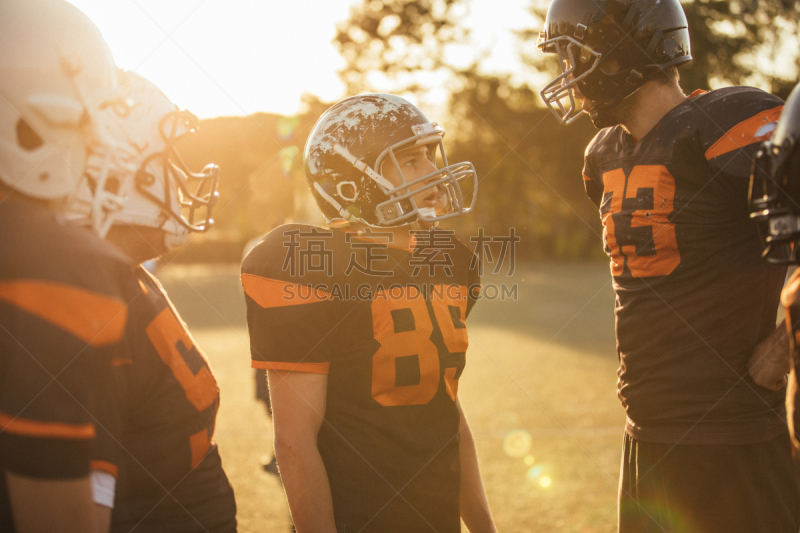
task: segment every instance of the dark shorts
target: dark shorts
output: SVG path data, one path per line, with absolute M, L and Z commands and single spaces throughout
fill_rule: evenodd
M 796 467 L 792 460 L 789 437 L 786 433 L 769 441 L 742 445 L 674 445 L 638 441 L 626 434 L 624 438 L 619 497 L 619 533 L 797 533 L 800 528 L 800 490 Z

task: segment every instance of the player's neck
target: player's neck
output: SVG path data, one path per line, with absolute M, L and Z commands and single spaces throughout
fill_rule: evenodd
M 661 120 L 664 116 L 677 106 L 684 102 L 687 98 L 677 83 L 669 85 L 652 81 L 646 84 L 634 95 L 635 100 L 621 123 L 622 127 L 637 140 L 644 138 Z
M 137 265 L 143 262 L 160 256 L 166 251 L 163 231 L 153 228 L 137 226 L 119 225 L 114 225 L 110 230 L 106 238 L 110 242 L 114 245 L 129 258 L 132 265 Z

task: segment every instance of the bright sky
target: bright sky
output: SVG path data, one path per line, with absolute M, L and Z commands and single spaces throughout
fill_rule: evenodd
M 345 64 L 330 41 L 335 37 L 336 23 L 347 19 L 350 7 L 361 0 L 68 0 L 88 15 L 100 29 L 110 46 L 119 66 L 137 72 L 153 81 L 177 104 L 203 118 L 224 115 L 242 115 L 261 111 L 291 114 L 298 112 L 302 93 L 312 93 L 329 102 L 341 97 L 344 87 L 335 73 Z M 486 70 L 512 72 L 520 69 L 515 41 L 511 31 L 535 23 L 526 10 L 529 0 L 468 0 L 470 12 L 465 24 L 472 29 L 471 50 L 490 53 L 484 64 Z

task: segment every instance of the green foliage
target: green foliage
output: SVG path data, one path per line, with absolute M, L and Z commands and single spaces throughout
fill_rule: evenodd
M 211 162 L 220 166 L 220 200 L 215 210 L 215 229 L 207 235 L 211 240 L 231 240 L 244 241 L 268 230 L 285 220 L 294 216 L 296 212 L 295 198 L 296 190 L 305 187 L 302 168 L 302 148 L 312 121 L 311 116 L 285 117 L 273 114 L 259 113 L 245 117 L 221 117 L 202 121 L 199 133 L 180 140 L 179 148 L 181 155 L 191 169 L 198 169 Z
M 448 154 L 450 161 L 472 160 L 480 179 L 478 208 L 474 216 L 457 219 L 448 225 L 470 235 L 481 225 L 489 235 L 505 235 L 512 226 L 521 237 L 520 252 L 530 257 L 577 258 L 602 255 L 598 209 L 585 198 L 581 177 L 584 149 L 595 132 L 588 119 L 563 128 L 542 105 L 536 86 L 515 85 L 509 76 L 487 74 L 477 64 L 463 70 L 448 63 L 445 51 L 449 45 L 464 45 L 469 35 L 463 21 L 470 0 L 366 0 L 353 7 L 349 19 L 338 26 L 335 42 L 347 64 L 340 73 L 351 94 L 378 89 L 396 92 L 423 92 L 446 81 L 451 93 L 444 116 L 431 117 L 446 125 Z M 317 117 L 330 105 L 310 96 L 305 102 L 306 112 L 294 118 L 261 113 L 247 117 L 227 117 L 203 121 L 200 134 L 181 143 L 182 153 L 194 169 L 212 161 L 221 166 L 220 203 L 216 213 L 217 228 L 208 235 L 211 239 L 246 240 L 289 218 L 319 222 L 320 217 L 308 193 L 302 169 L 302 147 Z M 692 0 L 684 3 L 692 39 L 694 61 L 681 68 L 682 85 L 686 91 L 729 84 L 754 84 L 786 98 L 798 75 L 800 2 L 785 0 Z M 552 58 L 533 50 L 540 26 L 518 33 L 522 61 L 534 79 L 551 76 L 556 65 Z M 549 1 L 530 0 L 530 12 L 543 22 Z
M 794 0 L 694 0 L 683 4 L 689 24 L 694 61 L 681 69 L 682 86 L 688 90 L 726 85 L 750 84 L 757 85 L 785 99 L 797 81 L 798 41 L 798 21 L 800 17 L 800 4 Z
M 468 0 L 367 0 L 352 9 L 351 18 L 339 27 L 336 42 L 348 66 L 340 73 L 352 92 L 373 88 L 372 79 L 393 80 L 395 92 L 421 89 L 414 75 L 447 70 L 453 90 L 448 104 L 447 143 L 451 161 L 469 160 L 474 163 L 480 178 L 478 209 L 474 217 L 456 221 L 453 225 L 467 231 L 483 225 L 490 234 L 501 235 L 514 226 L 523 239 L 521 248 L 533 257 L 584 257 L 602 254 L 599 243 L 600 227 L 596 208 L 585 198 L 581 177 L 584 149 L 595 132 L 587 119 L 565 129 L 543 107 L 536 88 L 512 85 L 509 77 L 483 73 L 477 65 L 461 70 L 447 64 L 444 51 L 448 45 L 464 41 L 469 32 L 461 26 L 458 14 L 465 11 Z M 694 0 L 683 3 L 691 31 L 694 61 L 681 69 L 683 87 L 688 91 L 730 84 L 756 84 L 785 98 L 797 78 L 799 2 L 787 0 Z M 534 73 L 551 73 L 556 63 L 549 57 L 533 51 L 539 27 L 519 32 L 523 63 Z M 549 1 L 531 0 L 530 13 L 543 22 Z
M 467 31 L 458 23 L 465 3 L 461 0 L 366 0 L 361 4 L 352 8 L 349 21 L 338 26 L 334 43 L 348 64 L 339 74 L 347 86 L 349 94 L 358 94 L 374 84 L 369 75 L 379 73 L 389 79 L 395 86 L 402 85 L 404 90 L 394 89 L 398 92 L 415 88 L 416 82 L 410 74 L 422 72 L 429 73 L 447 67 L 443 55 L 444 45 L 464 41 Z
M 587 200 L 580 177 L 583 165 L 582 150 L 596 132 L 589 121 L 582 121 L 570 128 L 561 127 L 551 113 L 540 106 L 538 93 L 527 87 L 510 87 L 505 78 L 474 75 L 466 75 L 465 87 L 451 96 L 448 136 L 449 159 L 453 161 L 470 160 L 475 166 L 480 180 L 478 206 L 475 215 L 459 221 L 465 231 L 467 224 L 486 228 L 487 234 L 504 235 L 513 227 L 522 238 L 519 249 L 522 254 L 529 257 L 583 258 L 602 254 L 599 244 L 600 227 L 596 207 Z

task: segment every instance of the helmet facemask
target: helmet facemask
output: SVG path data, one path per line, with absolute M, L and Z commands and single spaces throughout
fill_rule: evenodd
M 541 52 L 558 54 L 561 73 L 540 92 L 544 101 L 562 124 L 574 122 L 582 111 L 577 106 L 575 88 L 593 105 L 586 110 L 597 128 L 619 125 L 620 119 L 615 109 L 619 104 L 634 94 L 658 73 L 691 60 L 691 48 L 686 17 L 679 0 L 629 0 L 625 2 L 606 2 L 591 0 L 552 0 L 545 21 L 545 31 L 541 32 L 536 46 Z M 569 106 L 563 103 L 568 98 Z
M 126 97 L 126 106 L 118 106 L 103 129 L 105 136 L 114 139 L 118 148 L 102 154 L 94 154 L 88 159 L 86 184 L 79 189 L 76 197 L 68 208 L 68 216 L 78 221 L 89 222 L 101 236 L 105 236 L 111 226 L 123 224 L 155 228 L 165 231 L 165 246 L 169 249 L 182 245 L 187 240 L 189 232 L 206 232 L 213 223 L 211 211 L 218 198 L 217 188 L 219 171 L 215 165 L 208 165 L 199 172 L 191 172 L 178 153 L 175 145 L 183 136 L 196 132 L 199 120 L 189 112 L 177 110 L 176 106 L 150 82 L 132 73 L 127 73 L 122 89 Z M 126 171 L 107 172 L 107 160 L 123 153 L 128 160 Z
M 176 111 L 164 115 L 159 125 L 159 133 L 164 147 L 162 151 L 154 152 L 144 160 L 135 175 L 135 184 L 137 192 L 159 207 L 173 223 L 190 232 L 207 232 L 213 224 L 212 211 L 219 197 L 218 191 L 219 167 L 213 164 L 206 165 L 200 172 L 192 172 L 178 153 L 176 143 L 184 136 L 197 131 L 199 120 L 188 111 Z
M 474 166 L 469 162 L 449 164 L 442 141 L 444 130 L 434 122 L 412 125 L 413 135 L 386 148 L 377 158 L 373 167 L 368 166 L 354 156 L 340 143 L 332 139 L 333 150 L 345 159 L 347 163 L 374 182 L 380 191 L 387 198 L 376 205 L 374 214 L 378 224 L 371 224 L 362 217 L 349 212 L 318 183 L 314 184 L 314 189 L 346 219 L 380 227 L 402 226 L 420 221 L 435 224 L 443 220 L 470 213 L 474 207 L 477 196 L 478 181 Z M 437 147 L 442 159 L 443 167 L 408 182 L 397 160 L 398 154 L 406 149 L 425 145 L 434 147 L 426 155 L 435 167 Z M 359 192 L 355 182 L 340 182 L 337 186 L 337 194 L 351 202 L 357 202 Z M 428 190 L 437 190 L 436 207 L 418 206 L 414 197 Z M 402 183 L 396 185 L 384 177 L 381 171 L 383 165 L 392 164 Z M 471 180 L 471 191 L 465 195 L 461 186 L 461 180 Z
M 570 124 L 576 121 L 582 113 L 582 109 L 578 108 L 575 93 L 575 88 L 579 82 L 583 81 L 596 70 L 602 59 L 603 55 L 570 36 L 561 36 L 544 41 L 544 33 L 540 33 L 540 40 L 536 45 L 541 51 L 557 54 L 562 73 L 545 86 L 540 92 L 542 99 L 561 124 Z M 569 100 L 569 106 L 565 107 L 562 102 L 565 98 Z
M 756 223 L 764 247 L 763 256 L 769 262 L 779 264 L 790 264 L 797 263 L 797 248 L 794 244 L 800 240 L 800 205 L 798 205 L 800 184 L 800 176 L 792 177 L 799 170 L 795 164 L 793 171 L 790 159 L 800 159 L 800 152 L 791 153 L 794 143 L 788 137 L 782 146 L 776 146 L 771 141 L 766 142 L 756 155 L 752 169 L 749 198 L 751 217 Z
M 391 146 L 378 156 L 374 168 L 379 174 L 384 165 L 391 164 L 402 183 L 383 191 L 390 198 L 378 204 L 376 214 L 382 225 L 391 226 L 407 224 L 417 221 L 432 223 L 470 213 L 474 206 L 477 190 L 477 176 L 473 166 L 469 161 L 449 165 L 442 140 L 445 131 L 435 123 L 417 124 L 412 129 L 415 135 Z M 408 181 L 397 159 L 398 153 L 417 146 L 428 146 L 427 157 L 435 167 L 437 147 L 442 159 L 442 167 L 421 177 Z M 418 206 L 415 197 L 429 190 L 436 193 L 436 207 Z M 465 197 L 459 182 L 471 178 L 472 184 L 471 193 Z

